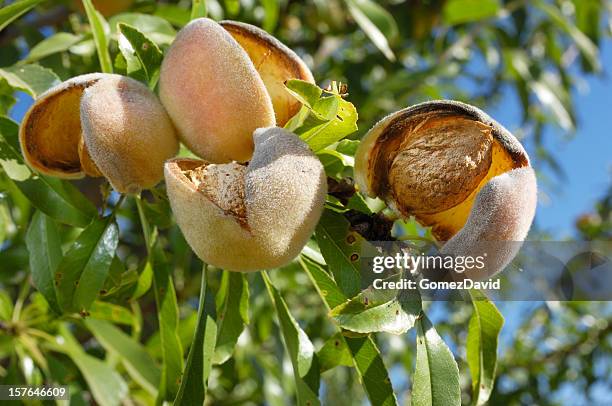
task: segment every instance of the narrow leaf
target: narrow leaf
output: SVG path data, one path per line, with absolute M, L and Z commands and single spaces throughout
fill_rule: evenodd
M 157 389 L 159 385 L 161 372 L 158 367 L 142 345 L 116 327 L 112 324 L 106 321 L 92 319 L 88 319 L 85 324 L 95 337 L 98 342 L 109 352 L 118 355 L 122 363 L 131 377 L 149 393 L 153 396 L 157 396 Z
M 119 23 L 118 28 L 120 33 L 119 42 L 119 47 L 128 64 L 127 71 L 128 75 L 133 74 L 135 69 L 139 70 L 129 63 L 136 57 L 137 63 L 144 74 L 145 82 L 147 82 L 151 88 L 154 88 L 159 76 L 159 71 L 163 55 L 159 47 L 149 38 L 134 27 L 124 23 Z M 140 77 L 135 77 L 140 80 Z
M 419 294 L 417 290 L 407 289 L 402 291 L 377 289 L 371 286 L 353 298 L 332 310 L 331 314 L 337 324 L 344 329 L 359 333 L 386 332 L 398 335 L 406 332 L 413 327 L 421 309 L 421 303 Z
M 181 384 L 174 404 L 199 405 L 204 403 L 207 387 L 207 382 L 211 371 L 217 333 L 216 314 L 214 299 L 214 295 L 206 282 L 207 272 L 205 265 L 201 278 L 202 278 L 198 312 L 198 319 Z
M 102 72 L 107 73 L 112 73 L 113 71 L 112 63 L 108 47 L 108 38 L 107 36 L 109 32 L 108 25 L 102 15 L 94 7 L 91 0 L 82 0 L 92 31 Z
M 17 89 L 22 90 L 28 93 L 35 99 L 50 88 L 60 83 L 60 79 L 52 70 L 43 67 L 37 64 L 27 64 L 10 67 L 0 69 L 0 76 L 6 79 L 10 86 Z
M 235 272 L 223 271 L 221 286 L 217 295 L 217 309 L 219 330 L 216 342 L 215 352 L 212 363 L 221 364 L 227 361 L 231 356 L 237 341 L 245 326 L 248 322 L 248 313 L 249 293 L 247 280 L 244 274 Z
M 345 337 L 346 343 L 352 355 L 354 364 L 367 395 L 372 405 L 391 406 L 397 405 L 397 400 L 392 388 L 390 378 L 381 356 L 380 352 L 371 336 L 365 337 Z
M 451 0 L 445 3 L 442 15 L 446 24 L 451 25 L 466 23 L 477 21 L 495 16 L 498 12 L 500 8 L 500 4 L 499 0 Z
M 84 37 L 66 32 L 58 32 L 44 39 L 32 47 L 28 55 L 24 60 L 30 62 L 38 60 L 54 54 L 67 51 L 71 47 L 81 41 Z
M 289 311 L 285 302 L 271 282 L 267 274 L 263 271 L 262 275 L 270 296 L 275 306 L 285 344 L 293 366 L 297 395 L 297 404 L 311 406 L 320 404 L 318 397 L 319 386 L 320 382 L 318 360 L 311 342 L 306 333 L 302 330 Z
M 458 366 L 450 350 L 438 334 L 429 320 L 424 314 L 417 322 L 417 354 L 412 393 L 412 405 L 418 406 L 451 405 L 461 405 L 461 393 Z
M 397 403 L 389 376 L 377 346 L 372 337 L 343 337 L 350 351 L 353 359 L 353 363 L 366 393 L 372 405 L 396 405 Z M 327 309 L 337 306 L 347 299 L 329 275 L 313 262 L 302 256 L 300 260 L 304 270 L 307 272 L 317 291 L 321 297 Z
M 361 292 L 360 262 L 359 260 L 361 253 L 361 246 L 363 239 L 359 234 L 349 230 L 350 223 L 340 214 L 329 210 L 325 210 L 316 228 L 315 234 L 322 254 L 332 273 L 336 282 L 345 296 L 352 297 Z
M 331 276 L 319 265 L 305 256 L 301 256 L 299 260 L 302 267 L 307 273 L 318 292 L 328 306 L 334 308 L 347 300 L 347 296 L 341 291 Z
M 0 32 L 6 27 L 13 21 L 29 11 L 30 10 L 37 5 L 43 1 L 41 0 L 23 0 L 19 1 L 16 1 L 9 5 L 5 6 L 0 9 Z
M 26 243 L 29 253 L 29 261 L 33 284 L 48 302 L 51 309 L 58 314 L 62 313 L 57 300 L 56 291 L 54 284 L 54 277 L 56 269 L 62 258 L 61 242 L 56 225 L 51 218 L 37 210 L 32 219 L 26 235 Z
M 370 0 L 345 0 L 350 13 L 360 27 L 375 45 L 389 61 L 395 61 L 395 56 L 389 45 L 389 41 L 398 34 L 398 29 L 393 16 L 377 3 Z
M 321 349 L 316 353 L 319 360 L 320 370 L 322 372 L 332 369 L 337 366 L 353 366 L 353 357 L 341 333 L 337 333 L 326 341 Z
M 101 219 L 96 219 L 82 232 L 63 258 L 56 270 L 55 277 L 57 293 L 60 306 L 64 312 L 86 312 L 97 297 L 100 290 L 103 286 L 109 271 L 118 243 L 118 227 L 111 216 Z
M 134 323 L 134 315 L 126 308 L 113 303 L 103 302 L 98 300 L 92 304 L 89 310 L 89 317 L 94 319 L 105 320 L 116 324 L 131 325 Z
M 128 388 L 122 377 L 104 361 L 89 355 L 83 350 L 81 344 L 74 338 L 69 329 L 67 324 L 64 323 L 60 325 L 59 332 L 61 334 L 57 337 L 55 342 L 50 343 L 54 349 L 63 353 L 70 357 L 81 373 L 87 384 L 88 388 L 97 404 L 104 406 L 119 406 L 128 394 Z
M 11 179 L 16 180 L 15 184 L 34 206 L 49 216 L 62 223 L 80 227 L 86 226 L 97 213 L 95 208 L 72 184 L 57 179 L 34 174 L 26 165 L 20 151 L 18 136 L 18 124 L 6 117 L 0 117 L 0 164 Z
M 485 404 L 489 398 L 494 385 L 497 357 L 497 348 L 499 335 L 504 323 L 504 318 L 495 305 L 479 292 L 475 291 L 471 293 L 474 311 L 470 320 L 467 341 L 467 359 L 472 380 L 472 392 L 473 404 L 478 405 Z
M 162 369 L 162 377 L 158 399 L 173 401 L 178 391 L 181 374 L 183 370 L 183 352 L 178 333 L 179 322 L 178 305 L 175 291 L 168 264 L 161 246 L 158 242 L 153 248 L 153 258 L 154 288 L 161 342 L 163 364 Z
M 192 6 L 190 19 L 193 20 L 193 19 L 202 18 L 206 17 L 208 12 L 207 9 L 207 0 L 192 0 Z

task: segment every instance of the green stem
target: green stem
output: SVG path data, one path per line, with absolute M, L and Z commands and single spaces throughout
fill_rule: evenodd
M 217 333 L 216 313 L 214 295 L 207 283 L 207 266 L 205 263 L 202 271 L 200 296 L 199 298 L 198 319 L 192 344 L 190 349 L 181 384 L 176 398 L 174 404 L 178 405 L 187 404 L 204 404 L 208 378 L 212 367 L 212 360 L 215 348 Z
M 198 18 L 206 17 L 207 15 L 207 1 L 205 0 L 192 0 L 191 20 Z

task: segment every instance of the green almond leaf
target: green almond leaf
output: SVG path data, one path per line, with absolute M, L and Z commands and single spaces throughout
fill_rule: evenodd
M 339 366 L 345 366 L 354 367 L 352 355 L 340 331 L 326 341 L 323 346 L 317 353 L 321 373 Z
M 207 1 L 205 0 L 193 0 L 192 2 L 192 6 L 190 18 L 192 20 L 199 18 L 203 18 L 207 16 L 208 11 L 207 10 Z
M 451 0 L 445 3 L 443 11 L 443 18 L 446 25 L 453 25 L 477 21 L 495 16 L 500 11 L 500 4 L 499 0 Z
M 74 187 L 70 183 L 57 179 L 35 174 L 27 167 L 21 154 L 18 138 L 18 125 L 9 118 L 0 116 L 0 164 L 9 177 L 14 180 L 17 187 L 28 199 L 34 206 L 52 218 L 62 223 L 79 227 L 83 227 L 90 223 L 93 217 L 97 215 L 96 207 Z
M 101 219 L 96 219 L 82 232 L 63 258 L 56 270 L 55 276 L 57 295 L 60 306 L 64 312 L 83 312 L 88 310 L 91 305 L 96 299 L 107 277 L 118 243 L 118 227 L 111 216 Z
M 344 294 L 338 287 L 336 283 L 322 267 L 314 261 L 303 255 L 299 259 L 300 264 L 313 283 L 319 294 L 330 307 L 335 307 L 341 304 L 347 300 L 347 298 Z
M 570 36 L 580 51 L 583 57 L 595 71 L 601 70 L 601 66 L 598 47 L 592 42 L 590 38 L 564 17 L 558 8 L 541 0 L 533 1 L 533 5 L 548 15 L 553 22 Z
M 57 53 L 64 52 L 74 45 L 80 42 L 84 38 L 80 35 L 64 32 L 58 32 L 44 39 L 31 48 L 29 54 L 24 60 L 30 62 L 38 60 Z
M 118 355 L 120 360 L 126 369 L 129 375 L 152 396 L 156 396 L 161 374 L 158 367 L 142 345 L 110 323 L 102 320 L 88 319 L 85 324 L 95 337 L 98 342 L 110 353 Z
M 295 133 L 301 137 L 310 147 L 315 152 L 321 150 L 330 145 L 357 131 L 357 124 L 358 114 L 356 109 L 353 104 L 343 99 L 339 94 L 320 99 L 313 108 L 313 111 L 317 112 L 315 117 L 309 115 L 301 126 L 295 130 Z M 335 105 L 330 103 L 329 98 L 337 103 L 337 111 L 332 120 L 322 122 L 320 117 L 329 115 L 328 107 Z
M 261 3 L 263 7 L 264 11 L 264 19 L 262 25 L 263 29 L 268 32 L 274 32 L 277 25 L 280 12 L 281 5 L 278 1 L 274 0 L 262 0 Z
M 361 290 L 360 261 L 361 250 L 363 239 L 358 233 L 349 230 L 350 224 L 343 215 L 326 209 L 323 214 L 316 228 L 315 236 L 318 242 L 322 254 L 336 282 L 345 296 L 352 297 L 358 294 Z
M 14 88 L 27 92 L 35 99 L 50 88 L 60 83 L 58 76 L 51 70 L 36 64 L 27 64 L 10 67 L 0 69 L 0 76 L 7 80 L 8 84 Z
M 163 54 L 157 45 L 145 35 L 139 31 L 134 27 L 124 23 L 119 23 L 118 28 L 120 33 L 119 42 L 119 47 L 127 62 L 127 71 L 128 75 L 134 72 L 134 63 L 132 58 L 136 58 L 145 75 L 145 80 L 153 89 L 159 78 L 159 71 L 163 57 Z
M 175 26 L 181 27 L 187 24 L 191 19 L 191 10 L 184 8 L 174 4 L 158 4 L 154 12 L 154 16 L 162 18 L 171 24 Z M 200 4 L 206 0 L 194 0 L 200 2 Z
M 13 312 L 13 302 L 8 292 L 4 291 L 5 290 L 0 290 L 0 320 L 7 321 L 11 321 Z
M 128 394 L 128 386 L 120 375 L 105 362 L 84 352 L 80 344 L 72 335 L 67 325 L 63 323 L 60 327 L 61 340 L 54 343 L 53 348 L 69 356 L 82 374 L 93 397 L 97 404 L 104 406 L 119 406 Z
M 332 177 L 339 180 L 343 177 L 343 173 L 348 166 L 345 161 L 343 155 L 337 151 L 325 149 L 317 153 L 317 156 L 323 165 L 325 172 L 328 177 Z
M 461 405 L 461 390 L 459 380 L 459 373 L 457 364 L 450 350 L 436 331 L 424 313 L 417 323 L 417 354 L 412 393 L 412 405 L 416 406 Z
M 12 22 L 21 16 L 26 13 L 37 5 L 43 1 L 41 0 L 23 0 L 19 1 L 16 1 L 11 4 L 5 6 L 0 9 L 0 32 Z
M 176 31 L 167 20 L 159 16 L 139 13 L 121 13 L 110 18 L 109 23 L 112 37 L 118 34 L 118 24 L 123 23 L 133 27 L 159 45 L 169 45 L 173 40 L 176 35 Z
M 294 79 L 289 79 L 285 84 L 287 91 L 291 94 L 308 108 L 312 109 L 317 102 L 321 96 L 323 91 L 320 87 L 314 84 L 302 80 Z
M 211 370 L 215 348 L 215 344 L 217 335 L 216 312 L 214 300 L 214 295 L 206 281 L 207 275 L 207 270 L 205 265 L 201 278 L 202 278 L 198 312 L 198 319 L 181 384 L 176 398 L 174 403 L 178 405 L 200 405 L 204 403 L 208 379 Z
M 354 156 L 360 144 L 360 141 L 354 140 L 350 140 L 346 139 L 339 142 L 335 149 L 338 152 L 351 157 L 355 157 Z
M 356 368 L 365 391 L 372 405 L 391 406 L 397 405 L 397 400 L 391 384 L 390 378 L 381 356 L 380 352 L 371 336 L 365 337 L 344 337 L 347 345 L 352 355 L 354 364 Z
M 170 272 L 170 266 L 167 261 L 161 245 L 158 241 L 152 248 L 153 280 L 161 342 L 163 364 L 162 369 L 162 378 L 158 396 L 158 400 L 173 401 L 179 389 L 180 378 L 183 370 L 183 350 L 178 336 L 179 320 L 179 312 L 175 289 Z
M 236 16 L 240 11 L 240 1 L 238 0 L 224 0 L 225 7 L 227 11 L 227 13 L 231 16 Z
M 33 284 L 40 293 L 44 296 L 52 310 L 58 314 L 62 313 L 58 303 L 54 281 L 55 271 L 62 259 L 61 242 L 57 226 L 52 219 L 40 211 L 36 211 L 32 219 L 26 235 L 26 243 L 29 253 L 29 261 Z
M 231 356 L 238 339 L 248 321 L 248 315 L 249 293 L 248 284 L 244 274 L 235 272 L 223 271 L 223 274 L 219 291 L 216 298 L 219 330 L 216 342 L 215 353 L 213 359 L 213 364 L 221 364 L 227 361 Z
M 374 405 L 382 405 L 391 406 L 398 404 L 393 390 L 389 376 L 377 346 L 372 337 L 343 337 L 351 353 L 359 378 L 370 401 Z M 347 299 L 331 277 L 313 261 L 302 255 L 300 262 L 303 268 L 307 273 L 324 303 L 328 309 L 338 306 Z
M 290 313 L 285 302 L 277 290 L 272 284 L 266 272 L 262 272 L 262 276 L 266 285 L 269 294 L 275 306 L 285 344 L 293 366 L 297 395 L 297 404 L 311 406 L 320 405 L 318 394 L 320 381 L 318 360 L 312 343 L 306 334 L 301 328 Z
M 474 311 L 470 319 L 467 340 L 467 359 L 472 380 L 473 402 L 474 405 L 481 405 L 486 403 L 489 398 L 494 385 L 497 357 L 498 338 L 504 323 L 503 316 L 492 302 L 487 299 L 482 293 L 475 291 L 471 293 Z
M 89 318 L 109 321 L 115 324 L 133 325 L 134 321 L 134 315 L 126 308 L 116 304 L 96 300 L 91 306 L 89 310 Z
M 406 332 L 413 327 L 417 318 L 421 311 L 421 301 L 418 291 L 407 289 L 402 291 L 391 289 L 376 289 L 371 285 L 352 299 L 333 309 L 330 314 L 339 326 L 344 329 L 358 333 L 386 332 L 398 335 Z M 384 280 L 399 280 L 401 275 L 395 275 Z
M 113 67 L 108 47 L 108 40 L 109 28 L 104 18 L 94 7 L 91 0 L 82 0 L 91 28 L 95 43 L 102 72 L 107 73 L 113 73 Z
M 398 35 L 398 28 L 393 16 L 377 3 L 370 0 L 345 0 L 350 13 L 360 27 L 375 45 L 389 61 L 395 61 L 395 56 L 389 45 L 390 40 Z
M 153 277 L 153 268 L 150 262 L 147 262 L 145 265 L 143 270 L 138 277 L 136 287 L 131 297 L 133 301 L 134 300 L 138 299 L 148 292 L 152 285 Z

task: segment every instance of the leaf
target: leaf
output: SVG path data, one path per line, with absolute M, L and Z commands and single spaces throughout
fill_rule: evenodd
M 54 54 L 67 51 L 71 47 L 81 41 L 84 37 L 66 32 L 58 32 L 44 39 L 32 47 L 28 55 L 24 60 L 30 62 L 38 60 Z
M 262 26 L 265 31 L 272 32 L 274 31 L 277 25 L 280 12 L 280 3 L 275 0 L 262 0 L 261 3 L 263 7 L 264 11 L 264 17 L 263 21 Z
M 53 220 L 40 211 L 36 211 L 32 219 L 26 235 L 26 245 L 29 252 L 29 261 L 33 284 L 40 293 L 44 296 L 52 310 L 57 314 L 61 314 L 62 312 L 57 299 L 54 283 L 54 277 L 56 269 L 62 259 L 61 241 L 57 227 Z
M 105 362 L 99 359 L 85 353 L 80 345 L 71 334 L 66 324 L 60 325 L 60 337 L 58 337 L 54 347 L 70 357 L 82 374 L 87 384 L 88 388 L 97 404 L 104 406 L 119 406 L 128 394 L 128 388 L 122 377 Z
M 325 172 L 328 177 L 332 177 L 340 180 L 343 176 L 345 169 L 350 166 L 347 163 L 344 155 L 338 152 L 333 150 L 329 150 L 325 149 L 317 153 L 317 156 L 323 165 Z
M 24 14 L 43 1 L 41 0 L 23 0 L 19 1 L 16 1 L 11 4 L 5 6 L 0 9 L 0 31 L 7 27 L 10 23 Z
M 134 323 L 134 316 L 129 310 L 124 307 L 114 304 L 97 300 L 91 306 L 89 310 L 89 317 L 93 319 L 105 320 L 116 324 L 131 325 Z
M 314 84 L 302 80 L 294 79 L 289 79 L 285 84 L 287 91 L 308 108 L 312 109 L 322 95 L 322 89 Z
M 142 345 L 123 332 L 112 324 L 106 321 L 92 319 L 88 319 L 85 324 L 95 337 L 98 342 L 110 353 L 118 355 L 128 374 L 151 395 L 156 396 L 161 374 L 158 367 Z
M 580 51 L 585 60 L 589 63 L 593 70 L 597 71 L 601 70 L 601 65 L 599 57 L 599 51 L 596 45 L 581 31 L 574 25 L 565 18 L 558 8 L 541 0 L 537 0 L 533 2 L 534 6 L 542 11 L 549 16 L 553 23 L 567 33 L 572 39 Z
M 478 405 L 485 404 L 489 398 L 494 385 L 497 357 L 497 348 L 499 335 L 504 323 L 503 315 L 499 311 L 494 304 L 478 291 L 470 292 L 474 311 L 470 319 L 467 340 L 467 361 L 470 369 L 470 373 L 472 380 L 473 404 Z
M 91 305 L 96 299 L 107 277 L 118 243 L 118 228 L 113 218 L 109 217 L 94 220 L 88 227 L 84 229 L 68 251 L 60 263 L 55 273 L 55 280 L 58 300 L 63 312 L 83 312 L 88 310 Z
M 322 254 L 335 280 L 343 294 L 348 297 L 352 297 L 358 294 L 361 290 L 360 261 L 361 247 L 363 239 L 359 234 L 349 230 L 350 223 L 340 214 L 327 209 L 326 208 L 316 228 L 315 235 L 318 242 Z
M 235 272 L 223 271 L 220 289 L 217 295 L 218 333 L 213 360 L 213 364 L 221 364 L 227 361 L 231 356 L 238 339 L 248 321 L 248 315 L 249 293 L 248 284 L 244 274 Z
M 306 334 L 301 328 L 290 313 L 285 302 L 271 282 L 265 270 L 262 275 L 269 294 L 275 306 L 285 344 L 293 366 L 297 395 L 297 404 L 312 406 L 320 404 L 318 397 L 319 386 L 320 382 L 318 360 L 314 350 L 314 346 Z
M 390 406 L 397 405 L 397 400 L 391 384 L 390 378 L 381 356 L 380 352 L 371 336 L 365 337 L 344 337 L 347 345 L 352 355 L 354 364 L 358 372 L 361 382 L 372 405 Z
M 123 23 L 133 27 L 159 45 L 169 45 L 173 40 L 176 34 L 176 30 L 172 26 L 167 20 L 161 17 L 153 15 L 137 13 L 122 13 L 109 18 L 109 23 L 111 30 L 111 35 L 115 35 L 118 34 L 118 24 Z
M 57 179 L 35 174 L 27 167 L 20 152 L 18 137 L 18 125 L 7 117 L 0 117 L 0 164 L 10 178 L 16 181 L 15 184 L 34 206 L 49 216 L 62 223 L 80 227 L 86 226 L 97 213 L 95 207 L 73 186 L 67 182 Z
M 322 348 L 316 353 L 319 361 L 321 373 L 334 368 L 337 366 L 345 366 L 354 367 L 352 355 L 341 333 L 337 333 L 326 341 Z
M 192 0 L 192 5 L 190 19 L 193 20 L 198 18 L 202 18 L 206 17 L 208 12 L 207 9 L 207 0 Z
M 499 12 L 500 8 L 499 0 L 449 0 L 445 5 L 442 13 L 445 25 L 453 25 L 478 21 L 495 16 Z
M 91 28 L 95 43 L 102 72 L 107 73 L 113 73 L 113 68 L 108 47 L 108 36 L 109 30 L 108 25 L 103 17 L 95 8 L 92 3 L 92 0 L 82 0 Z
M 333 309 L 330 314 L 338 325 L 344 329 L 359 333 L 386 332 L 398 335 L 406 332 L 413 327 L 421 309 L 420 295 L 416 289 L 397 290 L 387 289 L 376 289 L 371 285 L 352 299 Z
M 389 376 L 376 344 L 371 337 L 344 337 L 353 358 L 353 361 L 363 386 L 368 397 L 373 405 L 393 405 L 397 404 Z M 302 256 L 300 262 L 310 278 L 328 310 L 344 302 L 347 298 L 338 287 L 331 277 L 312 261 Z
M 158 241 L 152 248 L 153 277 L 154 288 L 161 342 L 163 364 L 162 369 L 162 378 L 159 391 L 158 399 L 173 401 L 179 389 L 179 382 L 183 369 L 183 352 L 178 333 L 179 322 L 178 305 L 173 282 L 170 273 L 169 266 L 160 243 Z
M 412 405 L 416 406 L 443 405 L 461 405 L 461 393 L 458 367 L 452 353 L 424 314 L 417 322 L 417 354 L 412 393 Z
M 389 45 L 389 41 L 398 35 L 398 28 L 393 16 L 382 7 L 376 3 L 370 0 L 345 0 L 350 13 L 360 27 L 375 45 L 385 56 L 389 61 L 395 61 L 395 56 Z
M 174 403 L 178 405 L 184 404 L 191 405 L 199 405 L 204 403 L 207 386 L 207 382 L 211 371 L 217 333 L 217 325 L 215 320 L 216 314 L 214 299 L 214 295 L 206 282 L 207 272 L 205 265 L 201 278 L 202 278 L 198 312 L 198 320 L 182 380 L 177 396 Z
M 330 307 L 335 307 L 343 303 L 348 299 L 338 287 L 335 282 L 323 268 L 313 261 L 303 255 L 298 259 L 302 267 L 307 273 L 313 283 L 319 294 Z
M 141 80 L 139 72 L 142 68 L 145 83 L 148 83 L 151 88 L 154 88 L 159 76 L 159 71 L 163 57 L 162 53 L 158 46 L 146 36 L 134 27 L 123 23 L 119 23 L 118 28 L 120 33 L 119 40 L 119 46 L 120 50 L 127 62 L 127 71 L 128 75 L 136 73 L 135 78 Z M 134 64 L 138 65 L 135 68 Z
M 4 290 L 0 290 L 0 320 L 6 321 L 10 321 L 12 319 L 13 309 L 13 303 L 11 298 L 8 292 Z
M 286 82 L 286 89 L 298 100 L 303 104 L 303 109 L 287 123 L 286 128 L 300 136 L 310 147 L 313 151 L 317 152 L 351 134 L 357 130 L 357 124 L 358 115 L 354 106 L 349 102 L 343 99 L 339 94 L 324 92 L 317 86 L 308 82 L 295 79 Z
M 60 83 L 58 76 L 51 70 L 36 64 L 27 64 L 10 67 L 0 69 L 0 76 L 6 79 L 10 86 L 28 93 L 34 98 L 36 98 L 52 87 Z

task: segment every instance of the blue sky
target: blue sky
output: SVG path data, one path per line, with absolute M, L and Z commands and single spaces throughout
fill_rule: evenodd
M 546 130 L 545 145 L 554 155 L 562 166 L 567 177 L 564 181 L 549 171 L 544 171 L 544 175 L 553 179 L 554 183 L 550 185 L 544 178 L 540 179 L 540 188 L 546 195 L 540 195 L 536 221 L 540 228 L 551 233 L 554 238 L 562 238 L 572 236 L 574 222 L 577 216 L 593 209 L 595 203 L 604 195 L 612 176 L 612 143 L 611 139 L 612 123 L 612 80 L 609 69 L 612 64 L 612 40 L 609 39 L 601 44 L 602 51 L 601 58 L 604 74 L 584 77 L 586 86 L 584 90 L 574 92 L 574 103 L 577 113 L 577 131 L 569 136 L 559 127 L 551 127 Z M 513 95 L 488 112 L 511 131 L 520 127 L 521 115 L 518 104 Z M 528 145 L 529 156 L 534 156 Z

